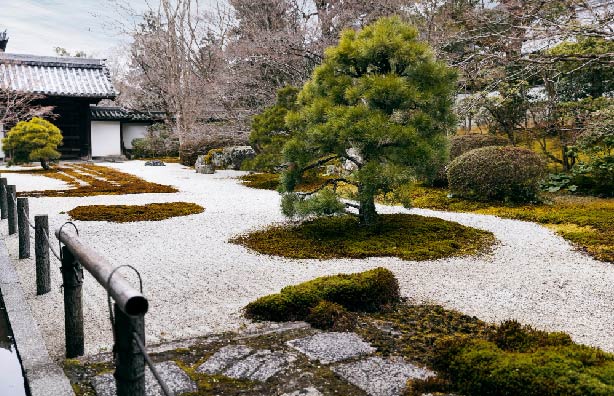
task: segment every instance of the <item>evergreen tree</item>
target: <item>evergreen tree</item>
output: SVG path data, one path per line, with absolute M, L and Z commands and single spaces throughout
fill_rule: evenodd
M 49 161 L 59 159 L 61 154 L 56 149 L 62 142 L 63 138 L 60 129 L 50 122 L 38 117 L 34 117 L 29 121 L 21 121 L 7 133 L 6 137 L 2 141 L 4 151 L 10 152 L 11 156 L 10 164 L 18 164 L 33 161 L 40 161 L 42 167 L 47 170 L 49 169 Z
M 446 134 L 455 124 L 452 107 L 456 76 L 454 71 L 436 60 L 427 43 L 419 41 L 417 30 L 397 17 L 388 17 L 379 20 L 358 32 L 350 29 L 343 32 L 339 44 L 327 50 L 322 64 L 317 68 L 298 96 L 299 110 L 288 113 L 286 120 L 294 136 L 285 144 L 284 153 L 288 166 L 281 179 L 286 193 L 282 202 L 282 209 L 286 215 L 327 214 L 340 211 L 344 206 L 357 207 L 361 224 L 370 225 L 377 221 L 375 197 L 415 178 L 430 178 L 447 156 Z M 328 180 L 326 184 L 335 186 L 340 181 L 356 186 L 358 204 L 342 203 L 323 186 L 309 193 L 292 193 L 303 172 L 333 161 L 340 161 L 351 165 L 352 169 L 347 177 Z

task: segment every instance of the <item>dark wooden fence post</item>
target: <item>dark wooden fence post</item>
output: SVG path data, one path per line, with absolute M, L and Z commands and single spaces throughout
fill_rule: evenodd
M 0 179 L 0 219 L 7 219 L 8 216 L 7 197 L 6 193 L 7 179 L 3 177 L 1 178 Z
M 134 338 L 133 331 L 137 333 L 141 341 L 145 344 L 144 315 L 131 316 L 126 314 L 115 304 L 114 312 L 115 316 L 114 330 L 115 335 L 116 369 L 114 374 L 117 386 L 117 396 L 145 396 L 145 359 L 137 345 Z
M 62 264 L 61 269 L 63 282 L 65 315 L 65 331 L 66 353 L 66 358 L 72 358 L 84 355 L 84 334 L 83 319 L 82 296 L 83 269 L 68 247 L 64 246 L 62 249 Z
M 6 189 L 8 216 L 8 234 L 11 235 L 17 233 L 17 209 L 15 201 L 16 195 L 16 189 L 15 185 L 7 185 Z
M 19 243 L 19 259 L 24 259 L 30 257 L 30 235 L 29 212 L 29 207 L 28 198 L 20 197 L 17 200 L 18 227 Z
M 51 290 L 50 269 L 49 244 L 48 241 L 49 230 L 48 225 L 48 215 L 36 215 L 34 219 L 35 221 L 35 250 L 36 272 L 36 279 L 37 295 L 42 295 L 47 293 Z

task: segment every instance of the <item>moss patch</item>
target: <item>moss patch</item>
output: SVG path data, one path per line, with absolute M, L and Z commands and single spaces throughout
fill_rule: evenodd
M 71 217 L 76 220 L 89 221 L 125 222 L 148 221 L 158 221 L 174 217 L 185 216 L 204 212 L 204 207 L 193 203 L 181 202 L 172 202 L 170 203 L 155 203 L 143 205 L 100 205 L 78 206 L 68 212 Z
M 614 203 L 614 199 L 609 199 L 567 195 L 549 195 L 547 203 L 536 205 L 509 206 L 493 203 L 478 202 L 456 198 L 449 198 L 445 189 L 417 187 L 406 191 L 415 207 L 495 215 L 501 217 L 535 222 L 546 225 L 553 229 L 564 238 L 572 242 L 597 259 L 609 262 L 614 262 Z
M 355 311 L 378 311 L 400 300 L 398 283 L 391 271 L 383 268 L 377 268 L 362 273 L 350 274 L 342 274 L 317 278 L 300 284 L 283 288 L 280 293 L 262 297 L 252 302 L 245 307 L 245 314 L 248 318 L 277 321 L 304 320 L 324 301 L 335 303 L 348 310 Z
M 362 258 L 380 256 L 394 256 L 407 260 L 425 260 L 476 253 L 490 246 L 495 241 L 492 233 L 464 226 L 456 223 L 434 218 L 415 215 L 396 214 L 394 215 L 380 215 L 380 223 L 372 227 L 360 226 L 357 218 L 350 216 L 326 217 L 314 219 L 295 226 L 276 226 L 235 238 L 231 242 L 241 244 L 260 253 L 300 259 Z
M 273 173 L 249 173 L 251 174 L 244 175 L 239 178 L 242 182 L 242 184 L 250 188 L 272 190 L 276 191 L 280 186 L 280 175 Z M 300 184 L 296 186 L 295 190 L 305 192 L 315 190 L 325 182 L 329 177 L 313 174 L 306 174 Z
M 48 190 L 21 192 L 17 196 L 50 197 L 77 197 L 101 195 L 115 195 L 149 193 L 174 193 L 178 191 L 175 187 L 148 182 L 141 178 L 107 167 L 89 164 L 71 164 L 66 166 L 54 168 L 47 171 L 37 169 L 31 170 L 5 171 L 1 173 L 17 173 L 41 175 L 66 182 L 73 188 L 65 190 Z

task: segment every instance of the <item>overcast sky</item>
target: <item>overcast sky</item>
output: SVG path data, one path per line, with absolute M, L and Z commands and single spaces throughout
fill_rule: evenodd
M 54 47 L 64 47 L 72 53 L 79 50 L 85 51 L 89 55 L 100 57 L 108 57 L 118 45 L 127 40 L 119 32 L 118 23 L 129 18 L 126 13 L 121 12 L 108 0 L 0 0 L 0 31 L 7 30 L 9 37 L 7 52 L 43 55 L 55 55 Z M 129 0 L 127 1 L 136 11 L 144 11 L 146 0 Z

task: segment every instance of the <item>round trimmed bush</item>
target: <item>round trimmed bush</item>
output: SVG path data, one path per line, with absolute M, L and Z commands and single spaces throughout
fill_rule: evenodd
M 538 200 L 539 185 L 545 174 L 545 163 L 537 154 L 530 150 L 523 148 L 508 146 L 499 147 L 491 146 L 472 150 L 463 154 L 452 161 L 448 167 L 448 178 L 450 191 L 454 194 L 468 198 L 480 200 L 490 200 L 512 202 L 518 203 Z
M 452 160 L 469 151 L 479 148 L 493 146 L 506 146 L 510 144 L 509 140 L 504 137 L 488 134 L 469 134 L 463 135 L 452 136 L 450 139 L 450 159 Z

